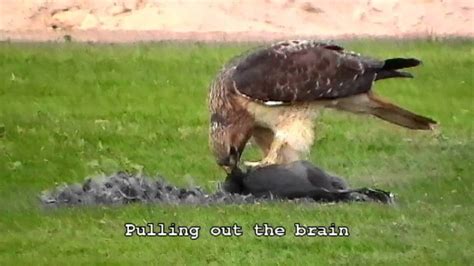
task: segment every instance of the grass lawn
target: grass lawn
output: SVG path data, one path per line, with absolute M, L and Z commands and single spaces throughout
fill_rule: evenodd
M 387 263 L 391 265 L 471 264 L 474 260 L 473 202 L 474 146 L 474 46 L 472 41 L 450 40 L 446 41 L 356 41 L 343 43 L 348 49 L 378 57 L 412 56 L 424 60 L 424 66 L 413 69 L 416 79 L 397 79 L 377 82 L 375 90 L 403 106 L 441 122 L 437 132 L 409 131 L 373 118 L 326 110 L 317 126 L 317 140 L 310 159 L 330 172 L 346 177 L 353 186 L 374 186 L 395 192 L 399 203 L 395 208 L 378 204 L 300 205 L 293 203 L 274 203 L 246 206 L 169 206 L 81 207 L 50 210 L 40 208 L 36 195 L 61 183 L 81 182 L 85 177 L 122 170 L 140 171 L 153 176 L 160 174 L 177 185 L 198 184 L 210 190 L 224 177 L 210 153 L 207 140 L 208 120 L 206 101 L 208 85 L 222 64 L 251 45 L 157 44 L 118 45 L 58 44 L 22 44 L 0 43 L 0 265 L 43 264 L 130 264 L 167 262 L 178 265 L 191 264 L 244 264 L 281 265 L 342 263 L 351 265 Z M 201 237 L 195 241 L 184 237 L 128 238 L 124 236 L 124 222 L 201 225 Z M 350 238 L 293 237 L 293 226 L 296 222 L 308 225 L 344 225 L 350 227 Z M 252 229 L 255 222 L 286 226 L 288 236 L 271 238 L 253 236 Z M 208 232 L 211 225 L 231 225 L 236 223 L 243 227 L 244 237 L 211 237 Z M 252 148 L 245 155 L 246 159 L 257 159 L 258 152 Z

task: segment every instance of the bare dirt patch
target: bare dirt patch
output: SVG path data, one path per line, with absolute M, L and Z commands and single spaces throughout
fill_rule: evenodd
M 404 37 L 435 36 L 453 36 L 474 37 L 474 2 L 469 0 L 328 0 L 315 1 L 295 0 L 244 0 L 240 1 L 222 0 L 92 0 L 27 0 L 23 1 L 11 0 L 3 0 L 0 6 L 0 40 L 43 41 L 52 41 L 63 40 L 65 35 L 71 36 L 73 40 L 99 42 L 125 42 L 159 40 L 246 41 L 263 41 L 293 37 L 337 38 L 356 36 Z

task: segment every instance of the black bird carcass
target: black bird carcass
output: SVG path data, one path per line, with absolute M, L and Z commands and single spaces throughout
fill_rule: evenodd
M 230 193 L 245 194 L 250 194 L 259 197 L 273 197 L 287 199 L 306 198 L 310 198 L 316 201 L 328 202 L 371 201 L 390 204 L 394 203 L 394 197 L 392 193 L 377 189 L 364 187 L 366 188 L 350 189 L 345 180 L 339 177 L 330 175 L 307 161 L 298 161 L 287 164 L 275 164 L 264 167 L 251 169 L 244 171 L 237 167 L 228 175 L 222 187 L 226 191 Z

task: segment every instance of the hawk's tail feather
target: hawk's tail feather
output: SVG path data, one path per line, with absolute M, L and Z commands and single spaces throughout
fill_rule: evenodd
M 398 71 L 400 69 L 412 67 L 420 65 L 422 63 L 420 60 L 413 58 L 392 58 L 384 61 L 384 65 L 382 67 L 377 73 L 376 80 L 399 77 L 404 78 L 411 78 L 414 76 L 408 72 Z
M 429 130 L 433 129 L 437 122 L 430 118 L 419 115 L 411 112 L 393 104 L 385 101 L 379 98 L 374 95 L 368 95 L 371 102 L 370 109 L 370 113 L 375 116 L 388 122 L 396 124 L 407 128 L 421 130 Z
M 377 72 L 377 77 L 376 75 L 375 81 L 389 78 L 393 78 L 397 77 L 404 78 L 413 78 L 413 75 L 407 72 L 400 71 L 394 70 L 384 70 Z
M 420 65 L 422 62 L 420 60 L 413 58 L 392 58 L 390 59 L 386 59 L 382 68 L 382 70 L 396 70 L 405 68 L 414 67 Z

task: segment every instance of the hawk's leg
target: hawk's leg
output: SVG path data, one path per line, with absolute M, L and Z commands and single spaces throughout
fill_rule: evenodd
M 255 142 L 261 150 L 264 158 L 269 153 L 272 143 L 274 140 L 274 134 L 272 130 L 268 128 L 262 127 L 256 126 L 253 131 L 253 135 L 252 135 Z
M 296 115 L 292 113 L 286 117 L 284 116 L 279 118 L 281 121 L 272 126 L 272 129 L 264 128 L 254 128 L 253 136 L 257 144 L 262 149 L 264 158 L 259 162 L 244 162 L 245 165 L 252 167 L 264 166 L 272 164 L 284 164 L 299 160 L 305 157 L 309 152 L 314 140 L 314 131 L 312 110 L 305 110 L 301 116 L 297 111 Z
M 275 137 L 269 148 L 269 149 L 266 155 L 261 161 L 257 162 L 244 162 L 245 165 L 249 167 L 263 167 L 268 165 L 275 164 L 279 163 L 280 154 L 283 147 L 287 144 L 284 138 Z

